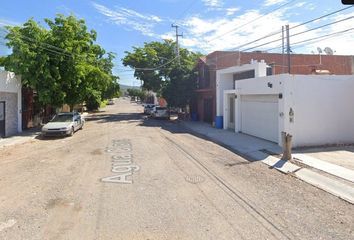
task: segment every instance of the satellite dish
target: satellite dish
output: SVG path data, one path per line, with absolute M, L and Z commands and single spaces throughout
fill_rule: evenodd
M 325 49 L 324 47 L 324 52 L 328 55 L 333 55 L 333 51 L 330 47 L 326 47 Z
M 322 53 L 322 49 L 319 47 L 317 47 L 317 50 L 320 55 Z

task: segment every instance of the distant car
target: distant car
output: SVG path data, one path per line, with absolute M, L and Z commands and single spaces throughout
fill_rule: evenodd
M 155 104 L 145 104 L 144 107 L 144 114 L 146 114 L 150 115 L 152 111 L 155 106 Z
M 112 99 L 110 99 L 107 104 L 110 105 L 114 105 L 114 100 Z
M 155 106 L 153 109 L 151 114 L 153 118 L 161 118 L 168 119 L 170 118 L 170 114 L 168 108 L 165 107 Z
M 76 131 L 83 128 L 85 121 L 78 112 L 65 112 L 63 113 L 59 113 L 49 122 L 42 127 L 42 136 L 72 136 L 75 132 Z

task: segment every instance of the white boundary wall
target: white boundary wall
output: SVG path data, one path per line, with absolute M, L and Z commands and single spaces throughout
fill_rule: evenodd
M 22 132 L 22 90 L 21 79 L 19 76 L 15 76 L 15 74 L 11 72 L 6 71 L 2 71 L 0 70 L 0 94 L 2 93 L 1 92 L 10 93 L 17 93 L 17 105 L 18 107 L 17 112 L 18 122 L 17 126 L 18 132 Z
M 293 146 L 305 146 L 331 144 L 350 143 L 354 143 L 354 75 L 343 75 L 339 76 L 333 75 L 292 75 L 284 74 L 279 75 L 236 81 L 235 85 L 236 95 L 281 94 L 283 98 L 279 98 L 279 134 L 279 144 L 281 131 L 287 132 L 293 135 Z M 236 113 L 235 111 L 236 126 L 240 115 L 240 110 L 239 101 L 236 101 Z M 290 121 L 290 109 L 294 111 L 293 122 Z

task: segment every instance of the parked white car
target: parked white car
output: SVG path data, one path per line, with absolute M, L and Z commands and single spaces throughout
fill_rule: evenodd
M 170 118 L 170 114 L 168 108 L 165 107 L 155 106 L 152 111 L 151 114 L 153 118 L 161 118 L 168 119 Z
M 76 131 L 83 128 L 85 121 L 78 112 L 66 112 L 64 113 L 60 113 L 56 115 L 53 119 L 42 127 L 42 136 L 72 136 L 75 132 Z
M 155 104 L 145 104 L 144 107 L 144 114 L 146 114 L 150 115 L 152 111 L 155 106 Z

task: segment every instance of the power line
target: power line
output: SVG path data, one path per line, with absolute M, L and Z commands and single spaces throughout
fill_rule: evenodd
M 349 20 L 354 18 L 354 16 L 352 16 L 333 22 L 329 23 L 316 27 L 310 29 L 297 33 L 290 35 L 290 37 L 298 36 L 299 35 L 312 31 L 325 27 L 339 23 L 345 21 Z M 282 40 L 282 38 L 278 38 L 280 39 L 273 40 L 262 44 L 245 49 L 241 50 L 243 51 L 247 51 L 264 46 Z
M 331 12 L 327 14 L 321 16 L 314 19 L 312 19 L 303 23 L 297 25 L 290 28 L 290 30 L 296 28 L 300 26 L 305 25 L 309 23 L 314 22 L 321 19 L 335 14 L 348 9 L 354 7 L 354 6 L 348 6 L 350 7 L 343 8 L 333 12 Z
M 354 16 L 350 16 L 350 17 L 345 18 L 337 21 L 322 25 L 321 26 L 306 30 L 295 34 L 291 35 L 291 37 L 299 35 L 305 33 L 315 30 L 328 26 L 339 23 L 345 21 L 349 20 L 353 18 L 354 18 Z
M 223 36 L 233 32 L 240 29 L 241 28 L 248 25 L 249 24 L 254 22 L 282 8 L 297 0 L 291 0 L 268 12 L 246 23 L 236 27 L 226 32 L 211 39 L 205 42 L 209 43 Z
M 148 68 L 136 68 L 129 70 L 130 69 L 124 70 L 124 72 L 135 71 L 152 71 L 159 70 L 163 70 L 165 69 L 160 69 L 163 67 L 171 63 L 178 58 L 176 55 L 176 57 L 163 64 L 156 67 Z
M 272 33 L 271 33 L 262 37 L 252 41 L 238 46 L 231 49 L 231 50 L 238 49 L 251 44 L 257 42 L 266 38 L 268 38 L 272 36 L 274 36 L 280 33 L 281 33 L 281 31 L 277 31 Z
M 354 30 L 354 28 L 350 28 L 348 29 L 344 29 L 346 30 L 339 31 L 329 34 L 323 35 L 321 36 L 308 39 L 293 43 L 292 45 L 297 45 L 299 44 L 308 42 L 323 38 L 330 38 L 338 36 L 338 34 L 343 34 Z M 321 41 L 324 40 L 326 39 L 322 39 Z M 316 40 L 315 42 L 317 42 Z M 301 44 L 300 46 L 302 46 Z
M 350 7 L 343 8 L 329 13 L 318 17 L 307 21 L 303 23 L 297 25 L 289 28 L 290 30 L 310 23 L 321 19 L 338 13 L 342 11 L 346 10 L 354 6 L 348 6 Z M 276 31 L 272 33 L 271 33 L 257 39 L 238 46 L 231 49 L 229 50 L 239 49 L 242 47 L 249 45 L 258 41 L 263 40 L 266 38 L 277 35 L 278 34 L 282 32 L 280 31 Z
M 44 43 L 38 43 L 46 46 L 48 47 L 44 47 L 42 46 L 41 48 L 45 49 L 49 51 L 56 52 L 56 53 L 61 54 L 72 58 L 73 54 L 68 53 L 63 49 L 50 44 Z M 37 43 L 37 40 L 26 36 L 20 35 L 18 36 L 23 40 L 25 39 L 32 42 L 33 43 Z M 3 32 L 10 33 L 10 31 L 6 29 L 2 28 L 0 28 Z M 58 50 L 62 52 L 58 52 L 54 50 L 46 48 L 49 47 Z M 39 47 L 41 46 L 37 46 Z
M 182 13 L 178 15 L 177 19 L 182 17 L 183 16 L 189 11 L 193 8 L 192 7 L 199 1 L 193 0 L 192 1 Z M 171 24 L 174 25 L 178 24 L 179 20 L 176 20 Z
M 346 10 L 354 6 L 349 6 L 329 13 L 310 20 L 292 27 L 289 28 L 292 29 L 293 29 L 303 25 L 305 25 L 318 20 L 338 13 Z M 281 33 L 281 31 L 276 31 L 276 32 L 268 34 L 262 37 L 252 41 L 238 46 L 230 49 L 231 50 L 240 49 L 240 48 L 251 44 L 256 42 L 270 37 L 275 35 L 279 33 Z M 240 50 L 239 51 L 226 54 L 218 58 L 223 58 L 228 56 L 233 55 L 239 54 Z M 281 38 L 279 39 L 265 43 L 266 44 L 261 44 L 261 46 L 264 46 L 277 41 L 281 40 L 283 38 Z M 257 46 L 243 50 L 242 51 L 250 50 L 260 46 L 259 45 Z M 272 48 L 270 49 L 274 49 L 276 48 Z M 215 56 L 214 59 L 216 58 Z
M 300 43 L 313 42 L 320 42 L 314 40 L 322 39 L 319 41 L 322 41 L 326 39 L 331 38 L 338 36 L 338 34 L 343 34 L 351 31 L 354 30 L 354 28 L 348 28 L 350 29 L 341 30 L 343 31 L 338 31 L 333 33 L 322 35 L 317 37 L 311 38 L 304 40 L 296 42 L 292 44 L 293 46 L 296 45 L 301 44 L 300 46 L 304 45 L 302 44 Z M 277 49 L 281 47 L 281 45 L 279 45 L 279 46 L 265 50 L 266 51 L 271 51 Z M 294 48 L 293 49 L 300 47 L 298 46 Z

